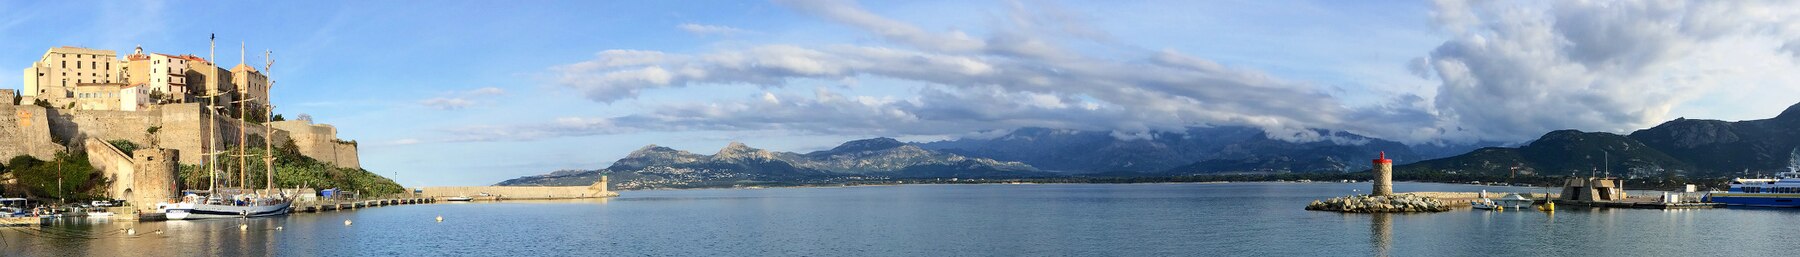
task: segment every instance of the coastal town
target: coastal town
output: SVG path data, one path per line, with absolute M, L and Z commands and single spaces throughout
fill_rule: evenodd
M 611 196 L 603 180 L 594 186 L 510 188 L 506 187 L 466 187 L 406 188 L 360 167 L 357 141 L 340 138 L 336 126 L 314 122 L 304 113 L 291 120 L 276 112 L 271 89 L 277 85 L 268 73 L 274 64 L 270 52 L 262 52 L 260 65 L 251 62 L 247 47 L 239 44 L 237 65 L 220 65 L 212 52 L 203 57 L 192 54 L 157 53 L 138 46 L 122 55 L 112 50 L 70 46 L 51 47 L 22 72 L 23 84 L 0 91 L 0 156 L 9 159 L 0 166 L 0 224 L 34 224 L 57 217 L 113 217 L 117 220 L 157 220 L 208 217 L 207 206 L 219 205 L 225 217 L 249 217 L 394 204 L 434 202 L 434 198 L 555 199 Z

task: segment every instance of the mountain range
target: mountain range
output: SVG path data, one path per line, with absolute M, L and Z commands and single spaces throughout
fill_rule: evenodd
M 1157 174 L 1194 174 L 1228 172 L 1344 172 L 1370 169 L 1370 161 L 1381 152 L 1402 163 L 1445 157 L 1466 152 L 1481 145 L 1428 145 L 1416 146 L 1339 131 L 1314 130 L 1325 139 L 1309 142 L 1295 142 L 1273 138 L 1261 129 L 1241 126 L 1219 126 L 1215 127 L 1193 127 L 1179 132 L 1155 132 L 1125 139 L 1106 131 L 1085 131 L 1039 128 L 1022 128 L 998 137 L 987 139 L 968 138 L 919 144 L 924 148 L 977 157 L 1006 161 L 1018 161 L 1042 169 L 1067 173 L 1126 172 Z
M 1321 139 L 1305 142 L 1278 139 L 1257 128 L 1236 126 L 1192 127 L 1185 130 L 1122 135 L 1113 132 L 1039 128 L 1022 128 L 991 138 L 970 138 L 910 144 L 887 137 L 850 141 L 831 149 L 803 154 L 762 150 L 733 142 L 713 155 L 703 155 L 652 145 L 644 147 L 600 170 L 569 170 L 503 181 L 499 185 L 585 185 L 607 174 L 619 189 L 678 187 L 712 187 L 767 183 L 827 182 L 844 179 L 946 178 L 1020 178 L 1070 176 L 1167 176 L 1238 173 L 1335 173 L 1367 171 L 1376 153 L 1383 152 L 1396 162 L 1398 174 L 1462 174 L 1484 176 L 1561 176 L 1603 172 L 1633 178 L 1687 176 L 1715 177 L 1766 174 L 1800 165 L 1800 110 L 1800 103 L 1769 119 L 1730 122 L 1716 120 L 1678 119 L 1626 135 L 1572 130 L 1556 130 L 1516 147 L 1495 147 L 1501 143 L 1411 145 L 1339 131 L 1315 130 Z
M 1587 175 L 1595 172 L 1630 178 L 1683 177 L 1721 177 L 1767 175 L 1797 167 L 1796 159 L 1800 159 L 1800 104 L 1795 104 L 1774 118 L 1731 122 L 1725 121 L 1681 118 L 1625 135 L 1600 132 L 1584 132 L 1573 130 L 1553 131 L 1519 148 L 1486 147 L 1463 155 L 1395 167 L 1397 173 L 1459 173 L 1495 176 L 1511 176 L 1514 171 L 1526 175 Z
M 734 141 L 713 155 L 702 155 L 655 145 L 649 145 L 634 151 L 607 168 L 596 170 L 571 170 L 507 180 L 497 185 L 589 185 L 603 175 L 608 176 L 616 188 L 629 189 L 681 187 L 707 187 L 776 182 L 826 181 L 839 178 L 914 178 L 947 177 L 970 178 L 997 177 L 1012 178 L 1054 176 L 1022 163 L 997 161 L 984 158 L 972 158 L 944 152 L 928 150 L 890 138 L 874 138 L 847 142 L 832 149 L 802 154 L 756 149 Z

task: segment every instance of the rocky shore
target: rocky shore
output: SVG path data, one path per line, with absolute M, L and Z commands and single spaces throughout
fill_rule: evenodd
M 1306 206 L 1306 210 L 1329 211 L 1356 213 L 1389 213 L 1412 212 L 1439 212 L 1451 210 L 1451 206 L 1431 197 L 1420 196 L 1411 194 L 1401 194 L 1397 195 L 1383 196 L 1357 195 L 1333 198 L 1321 201 L 1317 200 Z

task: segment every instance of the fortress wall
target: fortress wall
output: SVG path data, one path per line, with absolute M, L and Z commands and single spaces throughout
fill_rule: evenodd
M 270 123 L 278 129 L 290 132 L 290 136 L 301 154 L 325 162 L 333 164 L 338 167 L 349 168 L 360 168 L 360 164 L 356 145 L 343 142 L 337 138 L 337 130 L 333 126 L 326 124 L 314 124 L 308 121 L 296 120 L 274 122 Z
M 106 196 L 115 199 L 125 199 L 127 195 L 126 191 L 134 181 L 133 177 L 136 172 L 136 168 L 132 161 L 132 158 L 120 150 L 107 143 L 95 138 L 88 138 L 84 144 L 87 158 L 91 164 L 109 184 L 106 188 Z
M 204 157 L 201 150 L 202 146 L 223 149 L 239 144 L 238 132 L 241 128 L 248 134 L 247 138 L 271 138 L 267 129 L 261 125 L 241 121 L 224 116 L 213 117 L 213 136 L 205 136 L 206 121 L 202 113 L 202 105 L 194 103 L 162 105 L 159 111 L 155 112 L 162 121 L 162 126 L 156 136 L 157 141 L 164 148 L 173 149 L 185 154 L 178 154 L 180 164 L 200 164 Z M 284 142 L 289 138 L 287 133 L 278 129 L 273 132 L 274 143 Z M 249 142 L 253 148 L 263 148 L 262 142 L 253 139 Z
M 334 143 L 334 151 L 335 159 L 331 162 L 339 167 L 348 168 L 360 168 L 360 165 L 358 155 L 358 147 L 356 144 L 344 143 Z
M 44 160 L 53 159 L 55 153 L 64 148 L 54 142 L 50 132 L 49 113 L 47 109 L 39 106 L 31 105 L 20 105 L 0 104 L 0 159 L 9 159 L 14 156 L 25 155 Z

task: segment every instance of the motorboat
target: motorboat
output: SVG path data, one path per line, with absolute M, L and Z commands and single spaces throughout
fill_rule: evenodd
M 458 196 L 454 197 L 449 197 L 444 200 L 451 201 L 457 201 L 464 202 L 471 201 L 475 198 L 467 196 L 466 196 Z
M 1478 209 L 1504 210 L 1508 209 L 1519 210 L 1529 208 L 1533 205 L 1534 200 L 1525 197 L 1518 194 L 1510 194 L 1496 199 L 1490 199 L 1482 198 L 1471 203 L 1471 207 Z

